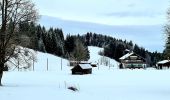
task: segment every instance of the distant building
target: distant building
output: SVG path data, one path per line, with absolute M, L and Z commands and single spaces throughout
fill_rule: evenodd
M 80 75 L 85 74 L 92 74 L 92 66 L 89 64 L 76 64 L 78 65 L 74 66 L 75 67 L 71 69 L 72 71 L 72 73 L 73 75 L 78 74 Z
M 120 62 L 120 66 L 118 67 L 123 68 L 145 68 L 146 66 L 146 60 L 142 57 L 133 52 L 132 52 L 125 54 L 125 55 L 120 58 L 119 57 Z
M 157 67 L 155 68 L 159 69 L 162 69 L 168 67 L 166 68 L 170 68 L 170 60 L 165 60 L 157 62 Z

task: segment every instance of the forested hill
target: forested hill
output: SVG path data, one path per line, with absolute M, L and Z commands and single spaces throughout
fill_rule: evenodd
M 66 40 L 69 38 L 78 38 L 87 46 L 95 46 L 104 48 L 104 51 L 99 53 L 102 55 L 104 55 L 111 58 L 116 60 L 119 61 L 119 58 L 125 54 L 126 52 L 127 54 L 126 50 L 133 51 L 144 58 L 146 58 L 146 60 L 149 64 L 153 65 L 157 63 L 156 62 L 164 58 L 162 58 L 162 53 L 154 52 L 150 52 L 144 48 L 139 46 L 138 45 L 133 43 L 132 41 L 128 41 L 120 39 L 117 39 L 113 37 L 105 35 L 93 33 L 92 32 L 88 32 L 88 33 L 81 36 L 79 35 L 71 35 L 73 36 L 67 35 Z
M 31 45 L 29 45 L 25 46 L 33 49 L 36 50 L 43 52 L 46 52 L 55 55 L 60 56 L 66 58 L 73 58 L 78 55 L 77 52 L 81 52 L 83 56 L 80 60 L 87 60 L 89 59 L 89 55 L 88 51 L 87 46 L 92 46 L 103 47 L 104 49 L 104 51 L 99 53 L 102 55 L 104 55 L 116 60 L 119 61 L 119 58 L 125 54 L 125 50 L 127 49 L 133 51 L 139 55 L 140 55 L 145 58 L 146 58 L 147 62 L 151 64 L 154 64 L 161 59 L 162 59 L 162 54 L 157 52 L 150 52 L 146 50 L 142 47 L 139 47 L 136 43 L 135 45 L 132 41 L 128 41 L 114 38 L 113 37 L 95 33 L 89 32 L 86 34 L 79 36 L 81 35 L 70 35 L 68 34 L 64 39 L 64 34 L 62 30 L 63 29 L 53 28 L 49 28 L 48 30 L 44 27 L 40 25 L 36 25 L 33 23 L 25 23 L 20 25 L 20 30 L 22 33 L 23 34 L 27 34 L 27 36 L 31 37 Z

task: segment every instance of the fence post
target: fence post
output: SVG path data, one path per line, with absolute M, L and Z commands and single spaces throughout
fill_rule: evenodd
M 19 57 L 18 59 L 18 68 L 17 66 L 19 72 Z
M 98 59 L 98 71 L 99 69 L 99 65 L 100 61 Z
M 48 57 L 47 59 L 47 72 L 48 70 Z
M 34 58 L 33 60 L 33 72 L 34 70 Z
M 61 72 L 62 70 L 62 57 L 61 59 Z
M 109 64 L 109 69 L 110 71 L 110 66 L 111 68 L 110 63 L 110 59 L 108 60 L 109 62 L 108 66 Z

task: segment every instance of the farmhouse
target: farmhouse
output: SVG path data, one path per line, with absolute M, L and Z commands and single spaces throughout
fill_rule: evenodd
M 167 67 L 168 69 L 170 66 L 170 60 L 162 60 L 164 61 L 159 61 L 157 64 L 157 69 L 162 69 Z
M 78 65 L 74 66 L 75 67 L 70 70 L 72 70 L 72 74 L 81 74 L 79 75 L 86 74 L 91 74 L 92 72 L 92 66 L 89 64 L 76 64 Z
M 123 68 L 145 68 L 146 66 L 146 60 L 142 57 L 133 52 L 129 52 L 131 53 L 128 53 L 120 58 L 119 57 L 120 62 L 120 66 L 118 67 Z

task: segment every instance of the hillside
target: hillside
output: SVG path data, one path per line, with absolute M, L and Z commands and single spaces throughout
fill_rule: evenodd
M 103 49 L 103 48 L 96 47 L 90 46 L 88 48 L 90 52 L 90 57 L 89 62 L 95 63 L 99 63 L 99 68 L 100 66 L 110 68 L 108 67 L 113 67 L 114 69 L 118 69 L 118 67 L 119 63 L 113 59 L 111 59 L 108 57 L 103 56 L 99 55 L 99 52 L 104 50 Z
M 165 77 L 170 75 L 170 70 L 145 70 L 141 69 L 131 70 L 126 69 L 122 70 L 118 70 L 114 69 L 116 67 L 108 67 L 100 64 L 100 69 L 96 68 L 93 68 L 93 73 L 86 75 L 71 75 L 70 69 L 67 65 L 68 61 L 63 59 L 62 61 L 63 65 L 63 70 L 61 70 L 60 64 L 61 58 L 51 55 L 37 52 L 37 61 L 35 64 L 35 71 L 12 71 L 4 73 L 3 82 L 4 86 L 0 88 L 0 94 L 1 100 L 55 100 L 59 99 L 68 100 L 108 100 L 162 100 L 169 100 L 170 98 L 169 92 L 170 88 L 169 86 L 170 82 L 170 79 Z M 89 47 L 91 58 L 89 61 L 97 61 L 100 57 L 97 52 L 103 49 L 96 47 Z M 76 87 L 79 91 L 74 92 L 68 89 L 66 89 L 71 86 Z M 49 71 L 46 70 L 46 64 L 45 62 L 48 57 L 49 63 Z M 109 60 L 113 65 L 117 62 Z
M 70 67 L 68 67 L 69 63 L 69 61 L 60 57 L 55 56 L 51 54 L 39 52 L 36 52 L 30 49 L 29 50 L 35 57 L 35 61 L 30 61 L 31 67 L 27 69 L 23 68 L 27 65 L 23 64 L 21 64 L 19 65 L 20 69 L 18 70 L 23 71 L 59 71 L 63 70 L 66 71 L 70 71 Z M 100 67 L 108 67 L 106 68 L 112 67 L 117 68 L 118 64 L 119 63 L 114 60 L 104 56 L 100 56 L 98 53 L 101 51 L 103 51 L 103 48 L 96 47 L 90 46 L 89 45 L 88 49 L 90 53 L 90 58 L 88 62 L 93 63 L 98 63 Z M 13 64 L 14 62 L 16 66 L 18 63 L 18 61 L 13 59 L 12 58 Z M 17 67 L 13 68 L 12 67 L 11 71 L 18 71 Z M 11 63 L 8 63 L 10 67 L 11 66 L 15 66 Z M 108 63 L 107 65 L 105 64 Z

